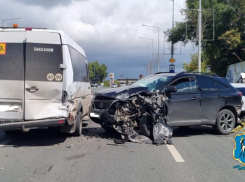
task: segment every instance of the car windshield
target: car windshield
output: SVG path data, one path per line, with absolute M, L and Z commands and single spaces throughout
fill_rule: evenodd
M 151 91 L 155 91 L 159 89 L 166 81 L 173 77 L 174 76 L 164 75 L 151 75 L 146 77 L 142 79 L 141 79 L 131 85 L 134 86 L 139 86 L 148 87 L 148 90 Z

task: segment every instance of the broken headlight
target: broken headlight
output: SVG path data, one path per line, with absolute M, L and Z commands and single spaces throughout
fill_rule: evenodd
M 126 93 L 122 93 L 117 95 L 116 98 L 116 99 L 121 100 L 127 100 L 125 99 L 129 98 L 129 96 L 127 92 Z

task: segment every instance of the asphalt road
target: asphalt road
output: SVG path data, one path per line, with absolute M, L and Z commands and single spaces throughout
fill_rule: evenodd
M 209 126 L 193 127 L 186 129 L 174 128 L 172 142 L 173 140 L 173 146 L 163 145 L 139 144 L 128 142 L 121 145 L 116 145 L 113 139 L 119 136 L 115 134 L 108 134 L 98 125 L 92 122 L 84 123 L 83 132 L 83 136 L 79 137 L 61 134 L 57 131 L 44 129 L 32 130 L 26 133 L 19 132 L 13 135 L 7 135 L 0 131 L 0 182 L 27 182 L 31 181 L 36 182 L 65 182 L 69 181 L 76 182 L 107 182 L 111 181 L 124 182 L 134 182 L 185 181 L 244 181 L 245 170 L 233 169 L 233 166 L 242 165 L 233 159 L 232 154 L 234 143 L 233 139 L 234 133 L 226 136 L 218 135 Z

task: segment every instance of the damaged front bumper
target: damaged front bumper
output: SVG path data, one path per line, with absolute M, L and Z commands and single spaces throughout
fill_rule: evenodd
M 106 125 L 110 125 L 115 122 L 115 118 L 114 118 L 115 116 L 111 114 L 109 114 L 107 110 L 104 110 L 92 109 L 90 113 L 90 117 L 92 121 L 98 124 Z
M 16 121 L 12 120 L 0 120 L 0 130 L 23 130 L 31 128 L 39 128 L 48 127 L 63 126 L 67 123 L 66 122 L 65 118 L 58 118 L 56 119 L 48 119 L 40 120 L 26 121 L 20 120 Z

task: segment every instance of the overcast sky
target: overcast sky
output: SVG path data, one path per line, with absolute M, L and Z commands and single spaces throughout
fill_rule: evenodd
M 36 27 L 62 30 L 78 43 L 85 51 L 89 62 L 98 61 L 107 65 L 109 73 L 113 72 L 116 78 L 120 78 L 121 70 L 124 78 L 138 78 L 140 74 L 148 75 L 146 67 L 147 60 L 151 59 L 152 49 L 152 40 L 142 39 L 138 37 L 144 37 L 153 39 L 153 53 L 157 56 L 158 48 L 158 29 L 149 27 L 141 26 L 143 24 L 160 28 L 159 34 L 160 40 L 159 42 L 161 59 L 160 66 L 160 71 L 168 71 L 168 69 L 170 55 L 162 56 L 164 47 L 164 53 L 169 54 L 170 52 L 168 43 L 163 41 L 164 39 L 163 31 L 165 31 L 172 26 L 173 0 L 78 0 L 7 0 L 9 1 L 0 0 L 0 4 L 1 20 L 18 17 L 22 18 L 20 19 L 9 21 L 4 21 L 4 26 L 12 26 L 13 23 L 18 23 L 20 27 Z M 197 52 L 196 47 L 189 43 L 184 47 L 180 44 L 176 46 L 176 54 L 182 55 L 175 55 L 176 63 L 176 72 L 182 71 L 182 66 L 183 62 L 190 62 L 190 55 Z M 180 15 L 180 10 L 185 8 L 184 0 L 175 0 L 175 21 L 183 21 L 184 17 Z M 155 63 L 154 68 L 154 72 L 158 71 Z

